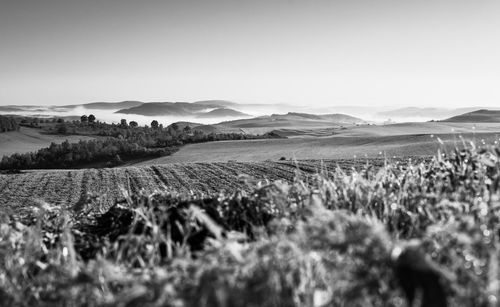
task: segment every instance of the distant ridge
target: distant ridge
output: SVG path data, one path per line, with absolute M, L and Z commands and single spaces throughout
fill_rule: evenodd
M 325 121 L 329 121 L 341 124 L 352 124 L 367 123 L 364 120 L 356 117 L 345 114 L 335 113 L 337 114 L 320 114 L 320 115 L 305 113 L 291 112 L 287 112 L 289 113 L 281 115 L 279 114 L 272 114 L 271 117 L 274 118 L 282 118 L 280 119 L 287 118 L 294 118 L 314 120 Z
M 218 108 L 211 111 L 204 113 L 199 114 L 197 117 L 200 118 L 211 118 L 230 117 L 251 117 L 248 114 L 231 109 L 227 108 Z
M 443 108 L 425 107 L 405 107 L 397 109 L 383 112 L 376 113 L 380 116 L 390 118 L 394 117 L 398 118 L 413 118 L 417 117 L 430 118 L 440 120 L 455 116 L 487 108 L 481 107 L 468 107 L 452 109 Z
M 221 106 L 215 105 L 211 105 L 199 104 L 183 102 L 152 102 L 150 103 L 144 103 L 138 106 L 130 108 L 122 109 L 115 112 L 116 113 L 129 114 L 133 114 L 149 116 L 183 116 L 196 115 L 196 113 L 201 112 L 209 108 L 218 108 Z
M 200 101 L 192 103 L 184 102 L 157 102 L 143 103 L 137 106 L 118 110 L 114 113 L 130 114 L 134 114 L 148 116 L 192 116 L 200 118 L 236 117 L 250 117 L 250 115 L 244 113 L 227 107 L 229 105 L 233 105 L 237 106 L 238 104 L 226 101 L 218 100 L 208 100 L 206 101 Z
M 95 102 L 82 104 L 70 105 L 58 106 L 54 106 L 51 108 L 62 109 L 71 109 L 79 107 L 83 107 L 87 109 L 106 110 L 112 110 L 128 108 L 139 106 L 145 103 L 138 101 L 122 101 L 120 102 Z
M 442 122 L 452 122 L 475 123 L 500 123 L 500 110 L 495 110 L 481 109 L 479 110 L 463 114 L 449 118 Z
M 106 110 L 119 109 L 136 107 L 141 105 L 145 103 L 138 101 L 123 101 L 121 102 L 98 102 L 83 104 L 82 106 L 89 109 L 99 109 Z
M 269 116 L 262 116 L 246 119 L 242 119 L 223 122 L 216 125 L 234 128 L 285 128 L 297 126 L 304 127 L 337 127 L 345 125 L 350 125 L 366 123 L 364 120 L 344 114 L 333 114 L 319 115 L 304 113 L 298 113 L 291 112 L 284 114 L 273 114 Z
M 0 106 L 0 112 L 15 112 L 22 111 L 24 110 L 19 107 L 15 106 Z

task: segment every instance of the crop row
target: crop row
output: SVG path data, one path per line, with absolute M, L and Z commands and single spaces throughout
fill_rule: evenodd
M 98 197 L 102 204 L 111 204 L 123 197 L 123 190 L 135 193 L 142 190 L 148 193 L 163 191 L 209 195 L 223 190 L 227 192 L 247 189 L 247 185 L 240 175 L 257 180 L 280 180 L 291 181 L 299 169 L 301 174 L 306 176 L 321 169 L 333 170 L 337 167 L 338 161 L 289 161 L 238 162 L 198 163 L 184 163 L 137 167 L 74 170 L 41 171 L 32 171 L 20 174 L 0 175 L 0 205 L 20 208 L 27 204 L 32 204 L 34 200 L 40 200 L 60 206 L 73 206 L 79 202 L 85 201 L 90 197 Z M 344 163 L 347 168 L 352 167 L 351 163 Z

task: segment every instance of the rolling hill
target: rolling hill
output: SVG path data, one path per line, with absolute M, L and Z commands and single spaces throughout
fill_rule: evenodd
M 422 107 L 407 107 L 383 112 L 378 112 L 378 115 L 386 118 L 390 118 L 394 117 L 399 118 L 414 118 L 418 117 L 427 118 L 432 118 L 436 120 L 444 119 L 466 113 L 475 111 L 481 109 L 481 107 L 471 107 L 451 109 L 444 108 Z
M 444 122 L 449 122 L 478 123 L 500 123 L 500 110 L 492 110 L 482 109 L 479 110 L 463 114 L 446 119 Z
M 367 122 L 359 118 L 344 114 L 323 114 L 319 115 L 304 113 L 289 112 L 285 115 L 272 115 L 278 118 L 289 118 L 291 117 L 306 118 L 314 120 L 322 120 L 329 121 L 333 122 L 337 124 L 361 124 Z
M 218 108 L 208 112 L 197 115 L 198 118 L 212 118 L 231 117 L 251 117 L 248 114 L 231 109 L 227 108 Z
M 22 127 L 17 131 L 11 131 L 3 133 L 0 133 L 0 158 L 5 155 L 11 155 L 15 153 L 23 153 L 36 151 L 42 148 L 48 147 L 52 142 L 61 143 L 66 140 L 72 143 L 82 140 L 89 140 L 94 139 L 94 137 L 75 135 L 70 135 L 66 136 L 62 135 L 56 135 L 42 134 L 39 129 Z
M 290 112 L 286 114 L 276 114 L 251 118 L 226 121 L 215 124 L 207 125 L 196 123 L 181 121 L 176 123 L 182 130 L 187 124 L 194 130 L 198 130 L 207 133 L 233 133 L 256 134 L 264 134 L 272 131 L 281 136 L 286 137 L 299 137 L 303 136 L 308 137 L 333 135 L 335 130 L 341 129 L 345 126 L 352 126 L 366 123 L 364 120 L 344 114 L 333 114 L 319 115 L 303 113 L 296 113 Z M 224 117 L 224 113 L 219 112 L 228 112 L 235 116 L 239 115 L 241 117 L 243 113 L 228 109 L 220 109 L 214 117 L 217 118 Z M 205 117 L 201 115 L 199 118 Z
M 367 158 L 384 157 L 433 156 L 442 146 L 437 139 L 438 136 L 448 151 L 461 144 L 454 134 L 441 134 L 434 137 L 424 134 L 418 135 L 401 135 L 353 137 L 340 135 L 325 137 L 270 139 L 206 142 L 208 143 L 191 144 L 184 146 L 178 151 L 172 155 L 141 162 L 138 165 L 153 165 L 171 163 L 198 162 L 252 161 L 277 160 L 283 157 L 287 159 L 293 158 L 300 159 L 351 159 L 355 158 L 363 161 Z M 497 133 L 479 133 L 475 135 L 469 134 L 463 136 L 465 140 L 484 139 L 485 143 L 492 144 L 497 138 Z
M 280 129 L 308 130 L 315 129 L 338 128 L 347 125 L 351 125 L 367 123 L 361 119 L 342 114 L 335 114 L 319 115 L 303 113 L 296 113 L 290 112 L 286 114 L 273 114 L 269 116 L 262 116 L 253 118 L 236 120 L 223 122 L 215 125 L 221 129 L 241 129 L 244 133 L 259 134 L 269 132 L 273 130 Z
M 199 123 L 190 122 L 184 121 L 180 121 L 182 122 L 177 122 L 175 123 L 178 127 L 179 130 L 183 130 L 186 126 L 190 127 L 192 131 L 199 131 L 207 134 L 212 133 L 217 133 L 221 132 L 218 128 L 213 125 L 207 125 Z M 172 125 L 167 126 L 168 129 L 170 127 L 174 124 L 170 124 Z
M 114 113 L 131 114 L 141 115 L 148 116 L 186 116 L 193 115 L 193 113 L 200 112 L 208 108 L 207 106 L 183 102 L 153 102 L 149 103 L 145 103 L 141 105 L 134 107 L 119 110 Z M 217 106 L 212 106 L 212 108 L 219 107 Z
M 219 105 L 213 104 L 202 104 L 182 102 L 152 102 L 150 103 L 144 103 L 138 106 L 119 110 L 114 113 L 131 114 L 141 115 L 148 116 L 196 116 L 207 111 L 207 109 L 214 109 L 225 108 Z
M 331 160 L 325 161 L 313 160 L 291 161 L 227 162 L 203 163 L 186 163 L 109 168 L 70 170 L 36 170 L 28 171 L 18 174 L 0 175 L 1 207 L 15 209 L 27 205 L 32 205 L 34 201 L 41 200 L 54 205 L 73 206 L 88 199 L 90 195 L 100 195 L 99 201 L 101 205 L 108 206 L 123 198 L 123 188 L 131 193 L 166 191 L 182 193 L 204 193 L 204 195 L 217 195 L 221 191 L 232 192 L 243 190 L 250 192 L 251 188 L 250 181 L 279 180 L 292 182 L 299 169 L 304 179 L 314 174 L 320 169 L 327 169 L 331 171 L 339 167 L 348 172 L 355 168 L 359 168 L 366 161 L 356 161 L 352 160 Z M 384 165 L 384 159 L 377 158 L 369 161 L 378 168 Z
M 24 111 L 21 107 L 15 106 L 0 106 L 0 112 L 15 112 Z

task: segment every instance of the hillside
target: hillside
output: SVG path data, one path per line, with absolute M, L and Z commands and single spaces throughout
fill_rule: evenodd
M 406 107 L 388 111 L 380 112 L 376 113 L 381 117 L 388 118 L 413 118 L 420 117 L 425 118 L 442 119 L 454 116 L 473 111 L 479 109 L 478 107 L 462 108 L 452 109 L 433 107 Z
M 213 195 L 223 190 L 229 193 L 239 190 L 248 188 L 247 182 L 240 179 L 240 175 L 251 176 L 261 180 L 280 180 L 291 181 L 295 175 L 298 165 L 304 174 L 315 173 L 322 165 L 330 170 L 334 169 L 339 165 L 347 171 L 354 166 L 360 167 L 363 162 L 358 162 L 351 160 L 319 161 L 307 160 L 296 163 L 291 161 L 270 161 L 243 163 L 239 162 L 207 163 L 186 163 L 133 167 L 89 169 L 77 170 L 39 170 L 13 175 L 0 175 L 0 190 L 2 194 L 0 201 L 0 206 L 15 207 L 31 203 L 36 199 L 45 201 L 52 204 L 74 205 L 92 195 L 101 195 L 103 204 L 110 205 L 122 197 L 121 186 L 133 193 L 137 193 L 142 190 L 151 193 L 155 191 L 167 191 L 185 193 L 193 192 L 209 194 Z M 372 160 L 374 166 L 379 167 L 384 164 L 381 159 Z
M 81 140 L 87 140 L 94 139 L 93 137 L 74 135 L 62 136 L 64 135 L 56 135 L 42 134 L 39 129 L 22 127 L 17 131 L 13 131 L 2 133 L 0 135 L 0 158 L 5 155 L 11 155 L 15 153 L 23 153 L 36 151 L 42 148 L 48 147 L 52 142 L 61 143 L 66 140 L 70 142 L 77 142 Z
M 221 106 L 215 105 L 210 105 L 198 104 L 183 102 L 153 102 L 149 103 L 145 103 L 141 105 L 134 107 L 119 110 L 114 113 L 131 114 L 141 115 L 148 116 L 191 116 L 196 114 L 202 112 L 208 108 L 218 108 Z
M 0 106 L 0 112 L 16 112 L 23 111 L 25 110 L 20 107 L 16 106 Z
M 375 136 L 377 135 L 355 136 L 348 136 L 340 134 L 326 137 L 309 137 L 278 139 L 268 139 L 237 141 L 231 141 L 211 142 L 185 145 L 172 155 L 142 162 L 139 165 L 151 165 L 168 163 L 199 162 L 220 162 L 232 160 L 239 161 L 250 161 L 277 160 L 283 157 L 301 159 L 347 159 L 355 157 L 361 160 L 383 156 L 391 157 L 418 156 L 427 156 L 435 154 L 441 146 L 437 138 L 438 136 L 446 146 L 447 150 L 453 149 L 455 145 L 459 145 L 458 136 L 454 134 L 444 134 L 432 136 L 425 134 Z M 488 144 L 492 144 L 497 138 L 498 133 L 463 134 L 464 140 L 469 141 L 476 139 L 483 139 Z
M 247 114 L 242 112 L 227 108 L 218 108 L 211 111 L 197 115 L 198 118 L 212 118 L 231 117 L 247 117 L 251 116 Z
M 289 112 L 285 116 L 276 115 L 272 115 L 278 118 L 280 117 L 283 118 L 294 116 L 300 118 L 306 118 L 314 120 L 324 120 L 334 122 L 337 124 L 357 124 L 366 123 L 366 121 L 356 117 L 344 114 L 322 114 L 318 115 L 305 113 Z
M 482 109 L 479 110 L 463 114 L 449 118 L 442 121 L 447 122 L 453 122 L 474 123 L 500 123 L 500 110 L 492 110 Z
M 19 130 L 19 126 L 15 120 L 14 118 L 3 116 L 0 115 L 0 134 L 1 132 L 14 131 Z
M 1 205 L 4 211 L 2 223 L 2 269 L 7 277 L 0 288 L 4 305 L 54 306 L 54 302 L 65 302 L 64 306 L 165 306 L 174 301 L 180 306 L 440 306 L 496 306 L 498 275 L 498 192 L 493 183 L 500 182 L 499 163 L 494 153 L 498 148 L 473 148 L 429 161 L 365 161 L 343 165 L 347 172 L 331 169 L 345 161 L 298 162 L 301 172 L 296 172 L 294 162 L 183 164 L 140 168 L 94 169 L 79 171 L 39 172 L 0 176 Z M 289 181 L 261 182 L 263 176 Z M 257 177 L 237 177 L 240 172 Z M 418 290 L 418 304 L 412 304 Z
M 213 125 L 207 125 L 199 123 L 196 123 L 184 121 L 174 123 L 178 126 L 179 131 L 180 130 L 184 130 L 186 126 L 190 127 L 192 131 L 199 131 L 207 134 L 211 133 L 215 133 L 222 132 Z M 165 128 L 170 128 L 173 124 L 170 125 Z
M 222 129 L 241 129 L 244 133 L 259 134 L 266 133 L 278 129 L 292 129 L 296 131 L 304 130 L 325 129 L 339 128 L 343 126 L 364 123 L 361 119 L 342 114 L 336 114 L 318 115 L 312 114 L 290 112 L 286 114 L 273 114 L 269 116 L 261 116 L 253 118 L 221 122 L 220 124 L 214 125 Z

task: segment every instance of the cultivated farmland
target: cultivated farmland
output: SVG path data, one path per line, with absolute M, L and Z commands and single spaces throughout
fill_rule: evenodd
M 499 149 L 492 147 L 471 147 L 421 163 L 387 162 L 387 166 L 378 170 L 373 166 L 387 161 L 368 161 L 357 171 L 295 176 L 293 183 L 276 182 L 261 186 L 253 182 L 239 193 L 214 195 L 202 199 L 195 195 L 181 195 L 174 193 L 135 193 L 141 185 L 151 189 L 165 181 L 180 189 L 188 184 L 198 190 L 213 188 L 218 185 L 238 186 L 235 175 L 243 170 L 257 176 L 264 171 L 275 177 L 286 177 L 295 169 L 290 161 L 253 163 L 176 164 L 164 167 L 124 168 L 105 171 L 42 172 L 4 177 L 3 184 L 13 188 L 17 185 L 36 190 L 42 185 L 56 193 L 53 177 L 59 175 L 61 192 L 78 192 L 64 176 L 82 175 L 76 183 L 98 192 L 105 181 L 111 187 L 120 180 L 130 186 L 131 193 L 124 201 L 105 208 L 94 201 L 78 201 L 72 209 L 50 204 L 27 203 L 21 210 L 4 210 L 0 220 L 0 271 L 5 278 L 0 278 L 0 301 L 9 306 L 258 306 L 266 307 L 283 306 L 423 306 L 498 306 L 499 286 L 499 226 L 500 204 Z M 319 165 L 317 161 L 301 161 L 300 168 L 308 172 Z M 20 190 L 9 194 L 14 200 L 27 192 Z M 325 169 L 337 163 L 327 160 Z M 360 164 L 344 164 L 347 169 Z
M 223 191 L 230 193 L 240 189 L 247 190 L 248 184 L 261 180 L 279 180 L 292 181 L 299 169 L 304 179 L 310 174 L 320 171 L 333 171 L 337 166 L 348 172 L 354 167 L 364 164 L 366 160 L 320 160 L 282 161 L 243 162 L 183 163 L 135 167 L 91 169 L 75 170 L 44 170 L 30 171 L 22 174 L 0 175 L 0 205 L 15 208 L 28 204 L 32 204 L 34 200 L 39 200 L 56 205 L 65 206 L 71 206 L 88 201 L 88 197 L 95 196 L 99 197 L 99 201 L 104 204 L 111 204 L 123 197 L 123 189 L 130 193 L 163 191 L 209 195 Z M 370 164 L 380 167 L 384 163 L 383 159 L 371 159 Z

